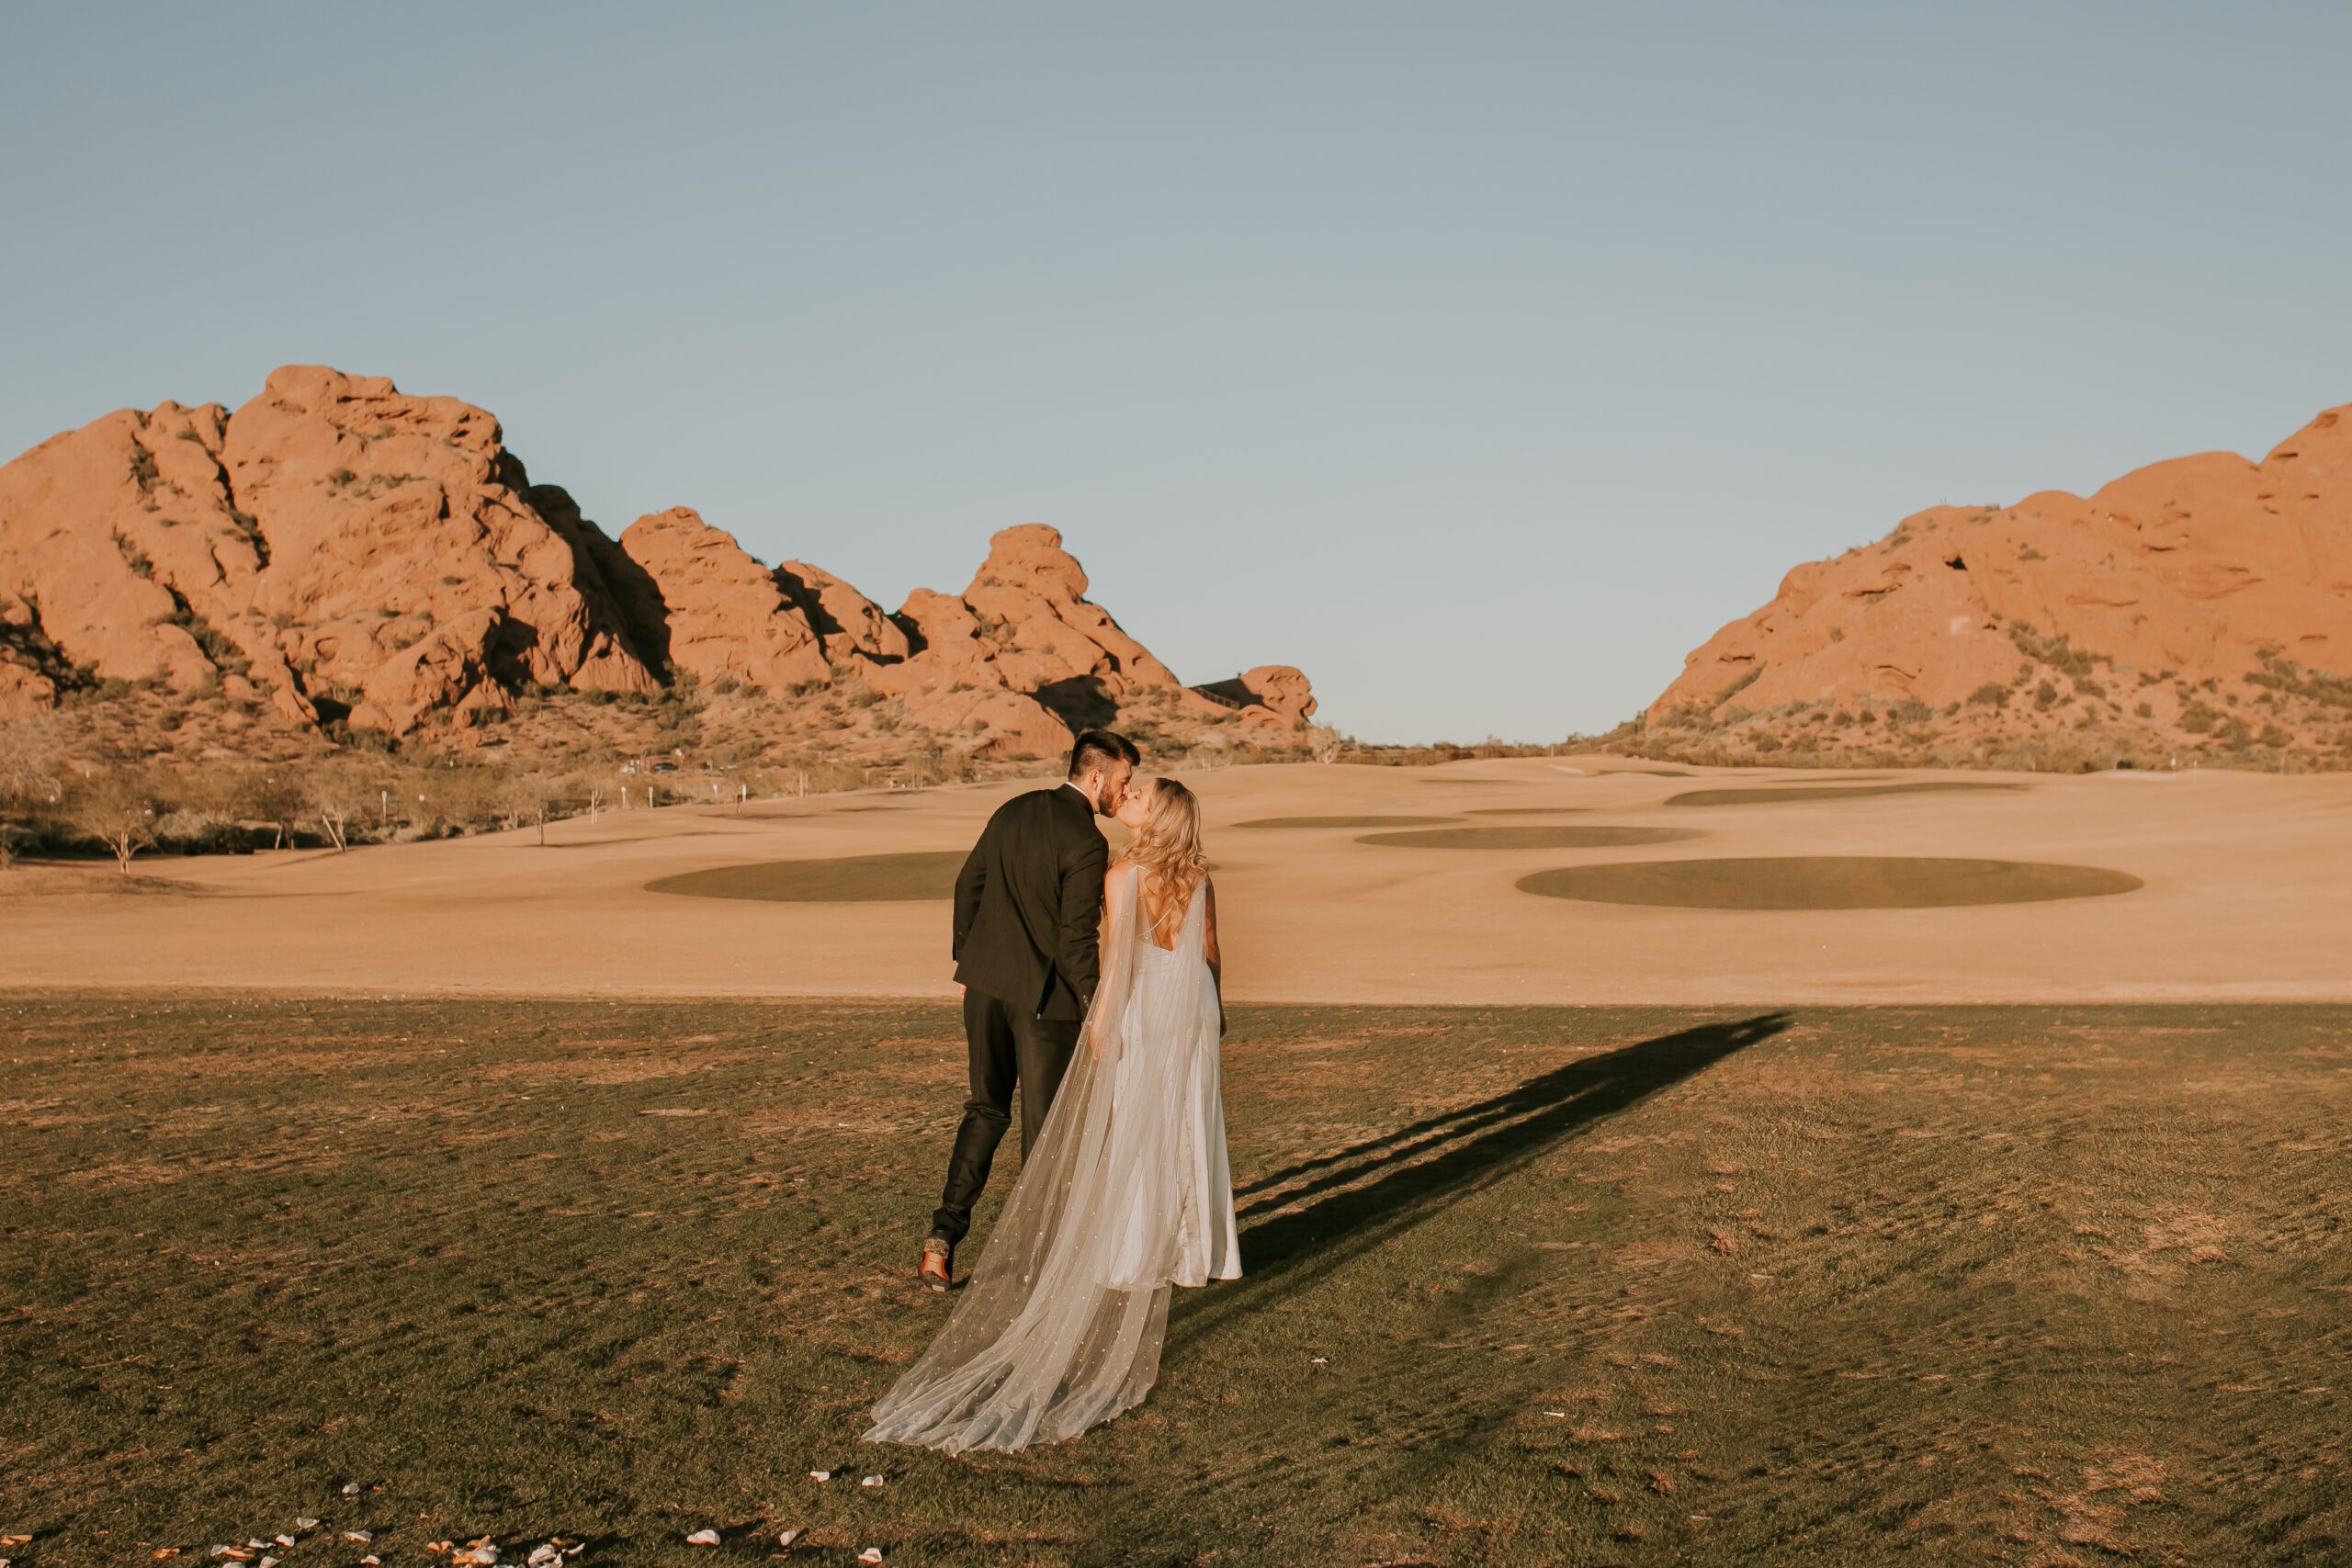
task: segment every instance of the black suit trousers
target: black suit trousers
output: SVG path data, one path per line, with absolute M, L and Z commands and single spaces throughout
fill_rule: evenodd
M 934 1214 L 933 1234 L 957 1244 L 970 1229 L 972 1210 L 987 1182 L 996 1149 L 1009 1127 L 1012 1097 L 1017 1084 L 1022 1102 L 1022 1146 L 1024 1159 L 1034 1145 L 1079 1040 L 1080 1021 L 1041 1019 L 1031 1010 L 967 987 L 963 1007 L 968 1053 L 969 1095 L 954 1145 L 941 1203 Z

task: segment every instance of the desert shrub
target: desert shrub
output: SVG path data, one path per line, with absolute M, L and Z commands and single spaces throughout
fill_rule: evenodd
M 2009 689 L 1993 682 L 1984 682 L 1969 694 L 1968 702 L 1973 705 L 1988 705 L 1996 709 L 2004 708 L 2010 694 Z
M 2060 694 L 2055 686 L 2047 680 L 2042 680 L 2034 693 L 2035 705 L 2038 710 L 2046 711 L 2055 705 L 2059 699 Z
M 2007 629 L 2012 641 L 2029 659 L 2078 679 L 2088 675 L 2098 665 L 2113 665 L 2109 656 L 2075 649 L 2066 636 L 2044 638 L 2023 622 L 2011 622 Z
M 2352 678 L 2305 667 L 2269 652 L 2261 656 L 2262 668 L 2245 676 L 2247 682 L 2332 706 L 2352 709 Z
M 2143 700 L 2137 704 L 2133 711 L 2139 718 L 2149 719 L 2154 718 L 2154 711 L 2151 703 Z
M 174 852 L 186 853 L 220 852 L 236 848 L 243 840 L 234 821 L 212 809 L 185 806 L 159 815 L 154 823 L 153 833 L 157 846 Z

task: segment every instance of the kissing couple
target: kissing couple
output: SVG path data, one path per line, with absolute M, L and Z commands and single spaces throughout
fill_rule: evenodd
M 1017 795 L 994 812 L 956 881 L 953 943 L 969 1054 L 969 1094 L 918 1273 L 925 1285 L 944 1292 L 1019 1088 L 1022 1104 L 1023 1168 L 985 1251 L 933 1344 L 876 1406 L 865 1439 L 940 1449 L 1013 1449 L 1072 1438 L 1138 1404 L 1156 1382 L 1172 1287 L 1240 1276 L 1220 1089 L 1219 1042 L 1225 1030 L 1216 907 L 1195 795 L 1172 778 L 1133 778 L 1139 753 L 1125 737 L 1091 729 L 1076 738 L 1066 783 Z M 1132 836 L 1114 859 L 1092 819 L 1115 818 Z

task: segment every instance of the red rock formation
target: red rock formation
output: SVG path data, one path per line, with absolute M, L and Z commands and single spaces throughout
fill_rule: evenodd
M 1029 525 L 1001 530 L 991 538 L 989 554 L 960 598 L 917 589 L 896 617 L 911 631 L 912 651 L 903 662 L 876 669 L 870 678 L 876 688 L 900 698 L 917 722 L 946 728 L 968 722 L 967 713 L 986 720 L 990 746 L 1011 754 L 1051 752 L 1067 745 L 1075 728 L 1112 721 L 1122 706 L 1142 698 L 1180 721 L 1217 721 L 1229 711 L 1190 687 L 1085 596 L 1089 584 L 1085 572 L 1050 526 Z M 989 693 L 1009 694 L 1020 702 L 975 697 Z
M 503 700 L 502 681 L 648 690 L 653 679 L 624 642 L 605 588 L 521 494 L 522 468 L 503 450 L 494 419 L 453 399 L 406 399 L 389 381 L 293 366 L 274 373 L 262 394 L 231 415 L 218 405 L 116 412 L 43 444 L 0 470 L 0 592 L 32 606 L 34 623 L 68 661 L 102 678 L 159 681 L 187 694 L 220 680 L 266 696 L 289 718 L 316 719 L 315 699 L 334 698 L 357 724 L 404 732 L 429 711 L 468 700 Z
M 707 682 L 725 676 L 770 690 L 831 677 L 822 641 L 806 617 L 786 600 L 771 572 L 742 549 L 731 535 L 708 525 L 689 508 L 678 507 L 637 520 L 620 536 L 620 547 L 650 577 L 666 615 L 667 660 L 675 671 Z
M 1159 712 L 1214 725 L 1234 715 L 1193 691 L 1086 597 L 1087 577 L 1051 527 L 1006 529 L 961 598 L 918 591 L 894 616 L 830 572 L 797 560 L 771 570 L 684 507 L 639 519 L 616 542 L 589 522 L 560 487 L 531 484 L 490 413 L 454 399 L 403 396 L 388 379 L 288 366 L 233 414 L 218 405 L 118 412 L 44 443 L 0 469 L 0 716 L 51 705 L 62 682 L 117 679 L 274 705 L 283 720 L 307 727 L 331 717 L 401 735 L 443 716 L 462 726 L 480 709 L 506 709 L 526 687 L 651 694 L 672 671 L 784 694 L 816 682 L 864 681 L 899 704 L 904 722 L 976 750 L 1022 757 L 1058 751 L 1080 724 L 1143 698 Z M 1294 726 L 1314 709 L 1304 676 L 1283 667 L 1251 671 L 1245 717 Z
M 1256 666 L 1239 677 L 1239 684 L 1250 694 L 1252 703 L 1242 711 L 1247 717 L 1263 716 L 1268 720 L 1294 725 L 1310 720 L 1318 706 L 1306 676 L 1296 668 L 1284 665 Z
M 2061 637 L 2073 656 L 2157 681 L 2239 682 L 2271 658 L 2321 670 L 2352 672 L 2352 423 L 2342 409 L 2327 411 L 2258 463 L 2221 453 L 2158 463 L 2122 477 L 2086 498 L 2044 491 L 2007 508 L 1939 507 L 1909 516 L 1885 540 L 1791 570 L 1770 604 L 1723 629 L 1688 658 L 1685 670 L 1648 710 L 1653 724 L 1725 705 L 1758 713 L 1794 704 L 1917 701 L 1934 709 L 1966 704 L 1987 687 L 2009 687 Z
M 820 636 L 827 659 L 836 666 L 852 666 L 859 654 L 875 662 L 894 662 L 906 658 L 910 649 L 905 631 L 876 604 L 847 582 L 817 567 L 799 561 L 786 561 L 775 570 L 774 579 L 786 599 Z

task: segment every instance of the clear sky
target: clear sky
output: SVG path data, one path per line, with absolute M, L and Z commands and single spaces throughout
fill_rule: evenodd
M 2214 447 L 2258 453 L 2352 391 L 2352 6 L 2327 5 L 1611 6 L 1449 4 L 433 5 L 11 6 L 0 22 L 0 457 L 119 406 L 249 399 L 275 364 L 319 361 L 490 407 L 536 478 L 565 484 L 610 532 L 652 509 L 690 503 L 764 559 L 811 558 L 894 607 L 910 587 L 962 588 L 998 526 L 1053 523 L 1091 571 L 1096 598 L 1193 682 L 1273 660 L 1306 668 L 1333 723 L 1368 739 L 1555 739 L 1637 711 L 1719 625 L 1761 604 L 1789 566 L 1879 536 L 1918 507 L 2094 486 L 2144 461 Z

